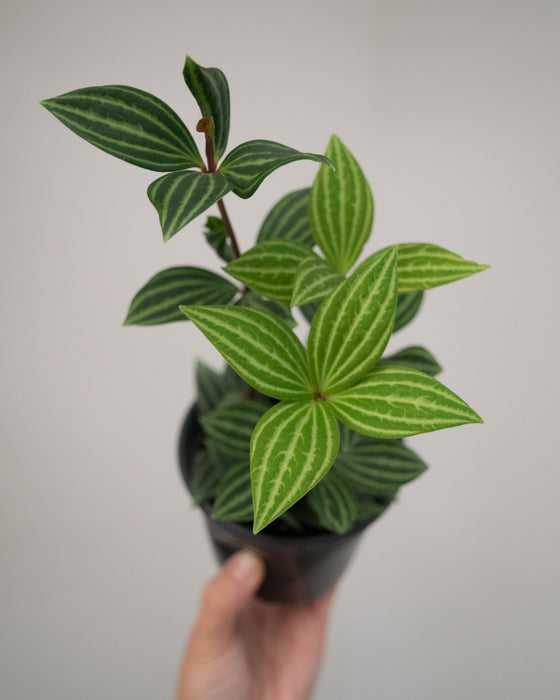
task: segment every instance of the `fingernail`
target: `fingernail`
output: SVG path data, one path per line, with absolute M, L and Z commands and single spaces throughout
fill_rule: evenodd
M 233 555 L 228 561 L 226 565 L 231 576 L 238 581 L 243 581 L 257 576 L 262 571 L 262 561 L 257 554 L 250 550 L 243 550 Z

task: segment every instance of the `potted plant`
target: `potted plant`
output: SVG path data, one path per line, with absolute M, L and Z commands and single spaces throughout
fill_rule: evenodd
M 361 532 L 394 501 L 399 488 L 424 472 L 427 464 L 402 441 L 412 435 L 482 420 L 464 401 L 434 378 L 442 368 L 427 349 L 413 345 L 387 357 L 384 352 L 390 337 L 417 315 L 425 290 L 466 277 L 487 268 L 433 244 L 405 243 L 388 246 L 358 261 L 373 228 L 374 198 L 359 164 L 340 139 L 333 135 L 324 155 L 304 153 L 272 141 L 252 140 L 227 151 L 230 111 L 228 82 L 220 69 L 203 67 L 187 56 L 182 74 L 202 113 L 195 129 L 204 136 L 204 158 L 187 126 L 171 108 L 155 96 L 131 87 L 116 85 L 79 89 L 41 103 L 71 130 L 102 150 L 141 167 L 166 173 L 148 187 L 148 196 L 158 213 L 164 241 L 168 241 L 194 219 L 216 204 L 220 215 L 207 217 L 204 236 L 223 262 L 223 275 L 193 266 L 177 266 L 157 273 L 133 296 L 124 325 L 153 325 L 191 319 L 229 363 L 221 374 L 200 362 L 195 372 L 199 398 L 185 421 L 180 442 L 180 464 L 195 503 L 203 507 L 218 555 L 222 559 L 237 548 L 250 545 L 268 559 L 268 575 L 260 595 L 266 599 L 291 602 L 316 597 L 332 585 L 346 565 Z M 255 246 L 241 253 L 223 198 L 229 193 L 249 199 L 268 175 L 281 166 L 303 158 L 321 164 L 311 187 L 288 193 L 273 207 L 260 228 Z M 306 345 L 295 332 L 298 315 L 310 325 Z

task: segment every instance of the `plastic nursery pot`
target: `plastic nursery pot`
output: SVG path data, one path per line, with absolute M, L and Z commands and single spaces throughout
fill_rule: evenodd
M 208 502 L 201 505 L 210 537 L 219 564 L 223 563 L 230 555 L 239 550 L 248 548 L 258 553 L 266 563 L 266 577 L 257 594 L 263 600 L 276 603 L 299 604 L 310 602 L 330 590 L 343 574 L 365 529 L 377 516 L 358 523 L 347 533 L 341 535 L 325 532 L 306 534 L 270 534 L 265 531 L 253 535 L 251 524 L 212 519 L 212 506 Z M 203 439 L 195 404 L 187 415 L 181 431 L 179 443 L 179 458 L 182 476 L 190 492 L 193 459 L 197 450 L 201 448 Z

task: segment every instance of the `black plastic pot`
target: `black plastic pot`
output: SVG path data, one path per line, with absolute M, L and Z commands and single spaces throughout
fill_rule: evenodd
M 211 519 L 212 507 L 206 502 L 202 507 L 210 537 L 219 563 L 223 563 L 229 556 L 238 550 L 248 548 L 258 553 L 266 563 L 267 571 L 265 579 L 258 593 L 258 597 L 268 602 L 298 604 L 312 601 L 331 589 L 341 576 L 349 563 L 363 531 L 376 517 L 359 522 L 348 533 L 341 535 L 325 532 L 301 535 L 253 534 L 250 524 Z M 190 491 L 193 457 L 202 444 L 202 436 L 195 405 L 187 415 L 181 431 L 179 445 L 179 460 L 183 478 Z

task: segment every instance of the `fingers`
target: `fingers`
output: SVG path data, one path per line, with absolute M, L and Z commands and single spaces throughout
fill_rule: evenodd
M 261 558 L 250 550 L 243 550 L 231 556 L 218 574 L 206 586 L 203 593 L 199 617 L 194 630 L 199 640 L 206 647 L 220 648 L 229 641 L 237 618 L 240 613 L 254 596 L 265 575 L 265 565 Z

